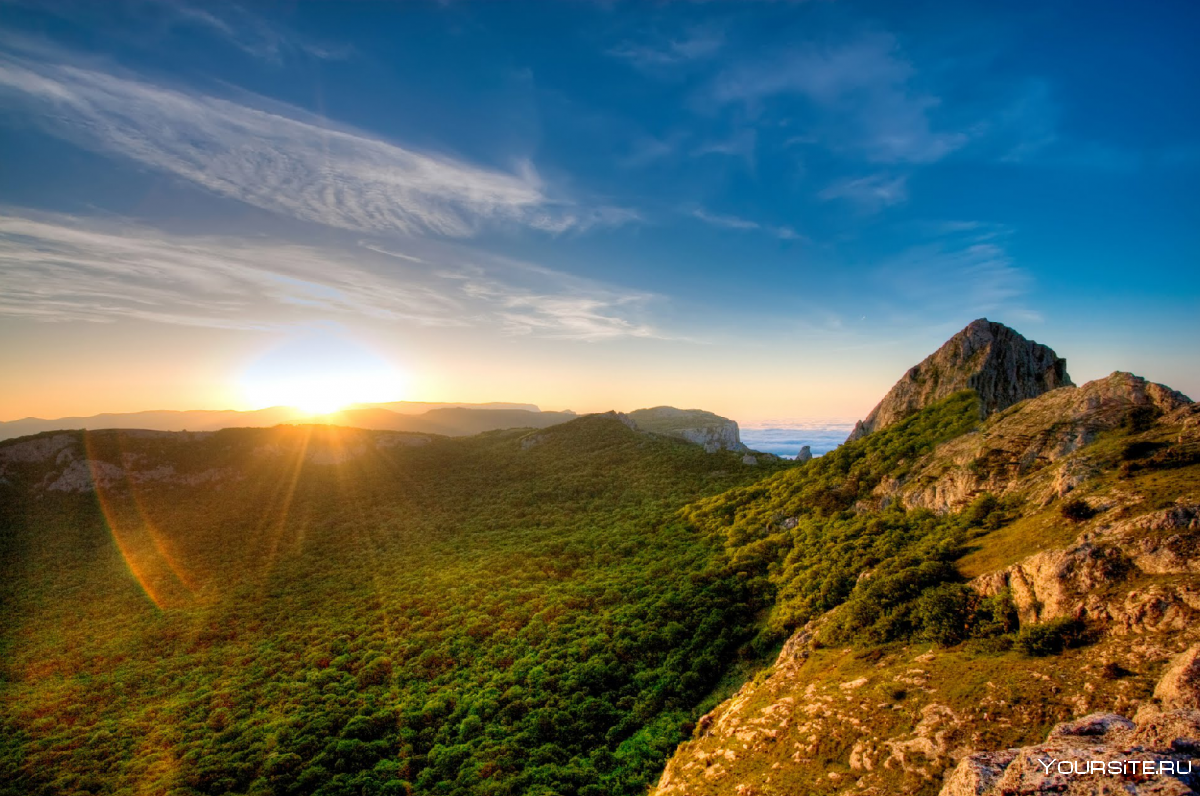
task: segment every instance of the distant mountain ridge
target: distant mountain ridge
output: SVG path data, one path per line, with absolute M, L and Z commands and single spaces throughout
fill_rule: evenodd
M 132 428 L 161 431 L 211 431 L 227 428 L 250 427 L 268 427 L 285 423 L 321 423 L 377 429 L 463 436 L 504 428 L 525 427 L 541 428 L 572 419 L 576 416 L 572 411 L 543 412 L 534 404 L 494 402 L 476 404 L 460 402 L 415 402 L 397 401 L 374 404 L 356 404 L 344 410 L 323 415 L 311 415 L 292 407 L 271 407 L 258 410 L 154 410 L 126 413 L 107 413 L 86 417 L 68 417 L 52 419 L 27 418 L 0 423 L 0 440 L 63 429 L 85 429 Z
M 853 441 L 890 425 L 954 393 L 967 389 L 973 390 L 979 395 L 981 415 L 985 418 L 1018 402 L 1073 383 L 1066 370 L 1066 361 L 1047 346 L 1031 341 L 1007 326 L 982 318 L 973 322 L 951 338 L 936 351 L 906 372 L 868 416 L 857 424 L 847 441 Z

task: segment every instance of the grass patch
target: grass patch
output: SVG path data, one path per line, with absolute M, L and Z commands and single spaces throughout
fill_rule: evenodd
M 969 552 L 955 562 L 961 575 L 968 579 L 1012 565 L 1034 553 L 1071 544 L 1080 531 L 1070 521 L 1066 521 L 1053 506 L 1021 518 L 999 529 L 975 538 L 970 545 Z

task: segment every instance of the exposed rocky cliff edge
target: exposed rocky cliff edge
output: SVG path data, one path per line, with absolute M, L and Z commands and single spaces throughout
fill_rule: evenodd
M 706 411 L 694 409 L 679 409 L 668 405 L 632 411 L 627 415 L 642 430 L 674 437 L 701 445 L 709 452 L 727 450 L 740 452 L 748 450 L 741 442 L 738 424 L 732 420 Z
M 896 422 L 945 397 L 961 390 L 972 389 L 979 393 L 981 410 L 984 418 L 1021 401 L 1072 383 L 1066 370 L 1066 361 L 1048 347 L 1029 340 L 1005 325 L 979 318 L 951 338 L 934 353 L 908 371 L 892 388 L 878 405 L 853 430 L 847 441 L 853 441 Z

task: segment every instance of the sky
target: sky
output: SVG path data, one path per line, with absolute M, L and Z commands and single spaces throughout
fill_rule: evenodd
M 337 400 L 518 401 L 583 412 L 667 404 L 708 409 L 749 424 L 861 418 L 903 372 L 972 320 L 987 316 L 1057 350 L 1077 383 L 1126 369 L 1200 398 L 1200 47 L 1200 5 L 1190 2 L 689 2 L 199 3 L 180 0 L 0 0 L 0 421 L 153 409 L 256 408 L 319 396 Z

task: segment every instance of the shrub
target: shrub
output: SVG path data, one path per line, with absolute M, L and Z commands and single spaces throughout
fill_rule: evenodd
M 1012 649 L 1014 638 L 1012 634 L 992 636 L 971 639 L 968 645 L 968 649 L 978 653 L 989 654 L 998 654 L 1006 652 Z
M 1006 589 L 999 593 L 981 600 L 975 609 L 971 631 L 972 637 L 983 638 L 999 636 L 1011 633 L 1017 630 L 1019 626 L 1018 612 L 1012 598 L 1011 591 Z
M 1020 651 L 1028 655 L 1039 657 L 1058 654 L 1067 648 L 1078 646 L 1085 642 L 1085 624 L 1079 620 L 1072 618 L 1060 618 L 1024 628 L 1016 637 L 1015 644 Z
M 1123 449 L 1121 455 L 1122 460 L 1129 461 L 1146 458 L 1164 446 L 1160 443 L 1142 440 L 1128 443 Z
M 917 601 L 914 610 L 914 624 L 920 628 L 920 637 L 943 646 L 950 646 L 960 643 L 967 638 L 972 614 L 971 608 L 974 592 L 963 584 L 947 583 L 925 590 Z
M 1151 406 L 1139 406 L 1133 408 L 1126 417 L 1124 427 L 1127 432 L 1138 433 L 1146 431 L 1152 426 L 1162 412 L 1155 407 Z
M 1064 503 L 1061 508 L 1061 513 L 1063 517 L 1072 522 L 1078 523 L 1091 519 L 1097 512 L 1087 502 L 1080 498 L 1075 498 Z

